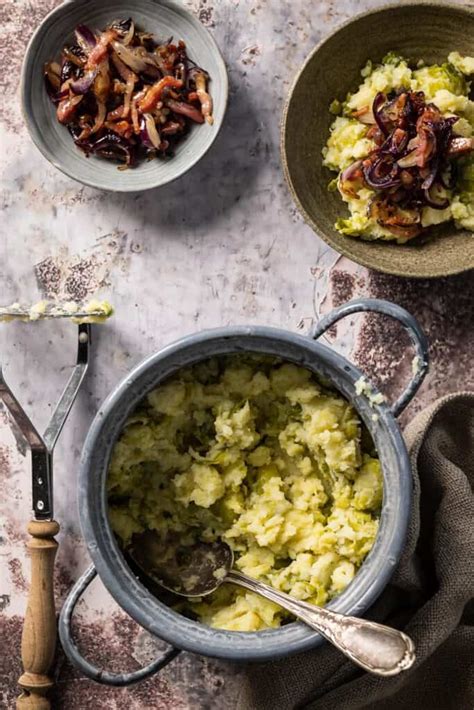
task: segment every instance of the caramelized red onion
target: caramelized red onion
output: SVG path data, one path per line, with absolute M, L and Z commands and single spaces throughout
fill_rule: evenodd
M 93 142 L 82 141 L 81 146 L 86 153 L 92 153 L 114 160 L 121 162 L 130 167 L 134 164 L 135 156 L 135 150 L 134 145 L 112 132 L 108 132 L 100 138 Z
M 381 107 L 386 103 L 386 97 L 384 93 L 378 92 L 375 97 L 373 103 L 372 108 L 372 112 L 376 123 L 379 129 L 385 137 L 389 134 L 389 130 L 385 120 L 381 112 Z
M 71 45 L 73 46 L 63 48 L 63 54 L 64 58 L 69 60 L 71 63 L 80 68 L 84 66 L 87 60 L 87 56 L 80 47 L 79 45 Z
M 97 41 L 95 36 L 93 32 L 85 25 L 81 24 L 76 27 L 75 34 L 77 42 L 80 48 L 87 54 L 96 46 Z
M 189 118 L 193 121 L 197 123 L 204 123 L 204 117 L 202 113 L 194 106 L 185 102 L 181 101 L 177 101 L 172 99 L 167 99 L 167 105 L 174 113 L 185 116 Z
M 111 42 L 114 50 L 122 62 L 135 72 L 139 73 L 145 71 L 147 67 L 147 63 L 144 59 L 139 57 L 133 50 L 117 41 Z
M 206 85 L 207 81 L 204 73 L 200 72 L 195 75 L 195 81 L 196 93 L 201 105 L 201 111 L 207 123 L 211 125 L 213 124 L 212 108 L 213 109 L 212 99 L 206 90 Z
M 126 46 L 129 45 L 132 40 L 135 33 L 135 27 L 132 18 L 128 18 L 127 20 L 117 20 L 112 23 L 110 27 L 117 32 L 118 35 L 121 36 L 121 40 L 122 44 Z
M 74 96 L 74 95 L 70 98 L 68 94 L 67 97 L 59 101 L 59 103 L 56 111 L 58 120 L 61 123 L 66 124 L 72 121 L 75 115 L 78 105 L 82 100 L 82 95 Z
M 400 171 L 399 166 L 392 160 L 390 156 L 378 156 L 373 162 L 367 161 L 367 165 L 364 161 L 363 172 L 366 184 L 376 190 L 381 190 L 395 187 L 401 184 L 401 180 L 399 175 Z
M 401 128 L 397 128 L 392 132 L 390 133 L 380 147 L 380 153 L 388 153 L 396 158 L 404 154 L 409 141 L 409 132 Z
M 58 94 L 61 84 L 61 67 L 55 62 L 50 62 L 45 65 L 44 70 L 44 77 L 46 90 L 50 98 L 54 101 L 58 100 Z
M 155 122 L 150 114 L 146 114 L 142 119 L 140 127 L 140 138 L 143 144 L 152 149 L 159 149 L 160 147 L 161 141 Z
M 374 141 L 375 147 L 366 159 L 356 161 L 340 174 L 338 186 L 342 193 L 357 198 L 357 190 L 364 185 L 374 190 L 376 195 L 370 206 L 370 214 L 380 224 L 398 236 L 409 239 L 421 233 L 421 209 L 427 206 L 441 211 L 451 204 L 446 191 L 453 188 L 455 172 L 455 159 L 474 150 L 474 139 L 453 135 L 452 129 L 459 117 L 444 117 L 436 106 L 426 103 L 423 92 L 402 91 L 390 98 L 380 91 L 375 95 L 371 110 L 365 106 L 351 115 L 363 123 L 369 123 L 369 114 L 375 121 L 366 135 Z
M 69 86 L 72 92 L 76 94 L 84 94 L 88 92 L 91 87 L 98 73 L 98 68 L 96 68 L 89 70 L 79 78 L 71 82 Z
M 361 185 L 361 181 L 363 177 L 362 166 L 362 160 L 357 160 L 346 168 L 339 176 L 338 183 L 339 190 L 348 197 L 353 198 L 357 198 L 357 190 Z
M 434 209 L 441 210 L 446 209 L 449 205 L 449 199 L 446 197 L 441 197 L 436 194 L 436 184 L 424 189 L 424 195 L 426 204 Z
M 415 167 L 417 164 L 417 148 L 411 150 L 402 157 L 397 162 L 400 168 L 406 168 Z
M 68 60 L 64 60 L 61 65 L 60 80 L 61 86 L 70 79 L 74 78 L 76 75 L 76 67 L 73 63 Z
M 184 129 L 185 123 L 181 117 L 177 117 L 178 120 L 169 121 L 165 124 L 161 130 L 161 135 L 175 135 Z
M 381 196 L 377 196 L 372 202 L 369 209 L 372 217 L 382 226 L 390 231 L 394 234 L 405 239 L 410 239 L 418 235 L 422 231 L 421 222 L 421 214 L 419 209 L 404 209 Z
M 161 99 L 163 93 L 166 88 L 180 89 L 182 86 L 182 81 L 171 76 L 165 76 L 149 88 L 142 100 L 139 103 L 139 107 L 142 112 L 146 113 L 154 110 Z
M 362 123 L 369 125 L 375 125 L 375 119 L 372 111 L 368 105 L 358 110 L 352 112 L 351 116 L 358 119 Z
M 158 45 L 150 34 L 136 30 L 133 19 L 113 21 L 103 32 L 96 32 L 82 24 L 75 29 L 75 44 L 63 47 L 61 63 L 51 62 L 44 67 L 45 88 L 55 106 L 58 120 L 67 126 L 77 146 L 87 155 L 93 154 L 131 166 L 140 158 L 168 154 L 194 123 L 212 122 L 212 100 L 208 90 L 209 75 L 189 58 L 184 42 L 173 43 L 172 39 Z

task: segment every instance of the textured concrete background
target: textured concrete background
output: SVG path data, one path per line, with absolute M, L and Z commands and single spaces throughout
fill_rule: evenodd
M 115 303 L 117 314 L 109 324 L 95 331 L 92 368 L 57 449 L 55 482 L 56 516 L 62 527 L 56 570 L 57 604 L 89 562 L 79 532 L 75 483 L 77 461 L 86 430 L 102 398 L 140 359 L 180 336 L 202 328 L 235 323 L 270 324 L 304 332 L 322 312 L 359 294 L 390 298 L 417 314 L 431 341 L 432 370 L 405 419 L 441 394 L 463 388 L 472 389 L 473 315 L 472 275 L 431 282 L 397 279 L 370 272 L 340 257 L 314 235 L 297 214 L 285 185 L 279 163 L 279 116 L 289 85 L 302 60 L 318 40 L 344 18 L 380 3 L 372 1 L 187 0 L 187 4 L 213 33 L 222 48 L 229 68 L 231 88 L 229 111 L 222 133 L 208 156 L 186 177 L 159 192 L 113 196 L 80 186 L 53 169 L 33 146 L 22 123 L 18 93 L 19 72 L 26 43 L 37 23 L 55 4 L 54 0 L 5 0 L 0 9 L 2 42 L 0 47 L 2 203 L 0 289 L 2 303 L 34 300 L 41 296 L 84 298 L 98 291 Z M 233 708 L 241 668 L 184 653 L 157 678 L 127 690 L 108 690 L 79 677 L 59 652 L 56 667 L 56 709 L 196 710 Z M 30 459 L 0 410 L 0 708 L 13 707 L 19 670 L 19 646 L 29 570 L 24 550 L 26 524 L 30 514 Z M 38 426 L 44 426 L 75 357 L 75 331 L 70 325 L 46 324 L 13 324 L 0 328 L 0 352 L 7 379 Z M 96 663 L 116 669 L 130 669 L 152 657 L 159 645 L 120 612 L 97 581 L 79 608 L 77 627 L 85 650 Z M 336 344 L 362 366 L 392 398 L 407 378 L 411 356 L 399 327 L 376 316 L 339 325 Z

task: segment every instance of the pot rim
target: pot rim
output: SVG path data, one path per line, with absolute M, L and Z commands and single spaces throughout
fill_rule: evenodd
M 81 459 L 79 477 L 80 523 L 89 553 L 103 583 L 116 602 L 136 621 L 151 633 L 181 649 L 205 655 L 235 660 L 267 660 L 302 652 L 323 643 L 321 635 L 299 622 L 290 623 L 282 627 L 255 632 L 226 631 L 209 627 L 178 614 L 156 598 L 135 576 L 123 557 L 108 522 L 106 481 L 111 452 L 127 417 L 145 395 L 141 391 L 130 398 L 130 388 L 142 380 L 149 371 L 178 355 L 187 355 L 190 359 L 173 368 L 174 372 L 192 363 L 213 357 L 211 353 L 200 356 L 192 355 L 193 350 L 213 341 L 222 348 L 215 355 L 240 351 L 279 354 L 271 349 L 271 342 L 294 351 L 293 361 L 310 369 L 317 375 L 333 369 L 342 379 L 337 385 L 330 376 L 335 389 L 351 402 L 371 433 L 382 463 L 384 483 L 384 496 L 378 533 L 373 547 L 348 587 L 326 606 L 334 611 L 359 616 L 372 604 L 386 586 L 401 555 L 406 535 L 411 505 L 411 470 L 407 451 L 398 425 L 387 403 L 370 404 L 365 396 L 355 394 L 354 383 L 365 374 L 341 355 L 309 337 L 278 328 L 263 326 L 239 326 L 212 329 L 185 336 L 145 359 L 118 384 L 99 409 L 88 432 Z M 117 407 L 121 409 L 121 417 L 112 426 L 113 438 L 107 442 L 104 430 Z M 148 392 L 173 373 L 171 371 L 156 378 L 155 383 L 143 391 Z M 98 472 L 94 460 L 99 450 L 105 458 Z M 97 483 L 97 472 L 101 483 L 100 496 L 93 489 L 92 478 Z M 236 345 L 243 337 L 249 341 L 249 346 Z M 293 357 L 285 352 L 279 357 L 291 362 Z M 377 389 L 371 385 L 373 394 L 377 394 Z M 394 462 L 388 467 L 390 457 Z

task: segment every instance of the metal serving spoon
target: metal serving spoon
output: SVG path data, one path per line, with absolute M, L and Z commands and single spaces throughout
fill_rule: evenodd
M 222 583 L 232 583 L 256 593 L 276 603 L 321 634 L 351 660 L 369 672 L 381 676 L 393 676 L 411 667 L 415 660 L 414 642 L 401 631 L 365 619 L 347 616 L 298 600 L 261 582 L 255 580 L 233 569 L 234 557 L 231 548 L 224 542 L 200 543 L 187 546 L 169 539 L 163 541 L 155 531 L 147 531 L 134 536 L 127 551 L 132 559 L 149 579 L 175 594 L 189 598 L 203 597 L 213 593 Z

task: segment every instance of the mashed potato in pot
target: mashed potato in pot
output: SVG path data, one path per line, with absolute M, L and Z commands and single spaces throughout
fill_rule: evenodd
M 160 534 L 177 533 L 184 542 L 225 540 L 233 550 L 237 569 L 307 602 L 322 605 L 345 589 L 356 573 L 375 541 L 382 499 L 381 465 L 354 409 L 340 394 L 321 385 L 313 374 L 303 367 L 258 355 L 231 355 L 202 362 L 183 370 L 151 392 L 129 419 L 114 449 L 108 476 L 109 515 L 112 528 L 125 549 L 134 534 L 151 528 Z M 280 625 L 286 614 L 280 607 L 248 591 L 224 584 L 211 596 L 179 606 L 180 610 L 214 627 L 249 632 Z

